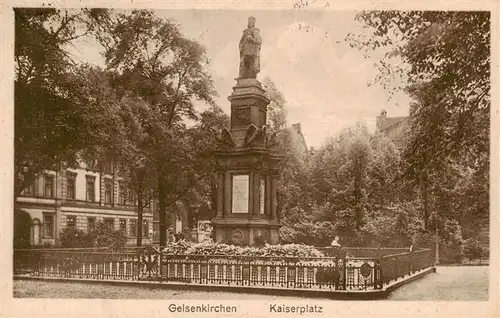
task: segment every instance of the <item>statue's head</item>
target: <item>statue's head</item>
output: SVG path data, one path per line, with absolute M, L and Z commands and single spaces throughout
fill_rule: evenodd
M 252 28 L 255 27 L 255 17 L 249 17 L 248 20 L 248 28 Z

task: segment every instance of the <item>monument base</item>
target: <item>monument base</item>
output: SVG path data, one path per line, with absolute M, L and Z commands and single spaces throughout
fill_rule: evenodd
M 263 219 L 247 220 L 218 219 L 217 218 L 212 220 L 212 224 L 214 232 L 214 237 L 216 242 L 223 242 L 228 244 L 252 246 L 256 246 L 263 245 L 267 243 L 272 245 L 279 244 L 280 240 L 279 233 L 280 224 L 276 221 L 267 220 Z

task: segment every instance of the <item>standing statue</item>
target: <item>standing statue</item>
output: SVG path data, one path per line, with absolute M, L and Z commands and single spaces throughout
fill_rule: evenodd
M 255 18 L 251 16 L 248 20 L 248 28 L 244 30 L 239 44 L 240 53 L 240 57 L 239 78 L 255 78 L 260 71 L 260 52 L 262 41 L 260 34 L 260 30 L 255 27 Z

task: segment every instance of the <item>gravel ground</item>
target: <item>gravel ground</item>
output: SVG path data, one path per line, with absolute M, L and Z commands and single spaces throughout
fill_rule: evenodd
M 489 266 L 453 266 L 447 267 L 443 266 L 439 266 L 436 273 L 429 274 L 421 279 L 401 287 L 393 292 L 388 299 L 393 300 L 422 300 L 429 301 L 436 300 L 451 301 L 456 300 L 465 301 L 469 300 L 474 301 L 488 301 L 489 277 Z
M 137 287 L 133 286 L 128 287 L 85 283 L 74 283 L 42 281 L 20 280 L 14 282 L 14 297 L 25 298 L 71 298 L 104 299 L 167 299 L 171 300 L 178 299 L 203 300 L 258 300 L 262 299 L 271 300 L 283 300 L 285 297 L 278 296 L 238 293 L 212 292 L 204 291 L 194 291 L 172 290 L 160 288 Z M 292 297 L 286 297 L 291 300 L 304 298 Z
M 205 299 L 218 300 L 264 300 L 268 301 L 277 300 L 298 300 L 303 298 L 250 294 L 198 291 L 188 291 L 172 290 L 156 288 L 115 286 L 85 283 L 69 283 L 42 281 L 16 280 L 14 284 L 14 297 L 27 298 L 87 298 L 110 299 L 182 299 L 201 300 Z M 463 267 L 438 267 L 436 274 L 430 274 L 419 280 L 403 286 L 395 291 L 390 296 L 388 300 L 488 300 L 488 266 L 465 266 Z

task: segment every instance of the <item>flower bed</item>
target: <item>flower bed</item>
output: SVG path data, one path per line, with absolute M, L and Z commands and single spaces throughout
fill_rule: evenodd
M 326 257 L 323 253 L 311 246 L 300 244 L 270 245 L 266 245 L 262 247 L 245 247 L 230 245 L 223 243 L 217 243 L 205 242 L 193 244 L 183 241 L 182 241 L 171 244 L 162 251 L 167 254 L 195 255 L 242 256 L 252 256 L 257 257 L 261 256 L 268 257 L 292 257 L 315 258 Z

